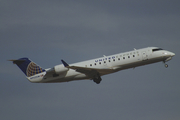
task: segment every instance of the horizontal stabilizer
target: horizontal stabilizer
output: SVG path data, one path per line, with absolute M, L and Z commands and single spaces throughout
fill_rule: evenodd
M 7 61 L 12 61 L 14 65 L 15 64 L 19 64 L 24 62 L 26 60 L 9 60 Z

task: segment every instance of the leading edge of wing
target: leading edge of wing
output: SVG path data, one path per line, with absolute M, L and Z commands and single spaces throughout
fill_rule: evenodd
M 66 68 L 69 68 L 78 71 L 76 72 L 80 72 L 86 74 L 91 74 L 100 73 L 102 75 L 108 73 L 110 73 L 114 71 L 113 69 L 104 69 L 90 68 L 86 67 L 74 66 L 69 66 L 69 64 L 68 64 L 63 60 L 61 60 L 63 64 Z

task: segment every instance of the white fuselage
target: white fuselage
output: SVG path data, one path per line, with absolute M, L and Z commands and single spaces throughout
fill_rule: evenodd
M 86 68 L 99 69 L 108 69 L 111 71 L 104 71 L 104 72 L 100 74 L 100 76 L 108 74 L 122 70 L 130 68 L 134 68 L 140 66 L 153 63 L 162 61 L 166 62 L 170 60 L 175 54 L 171 52 L 164 50 L 158 50 L 158 48 L 156 47 L 147 47 L 149 48 L 145 48 L 136 50 L 136 49 L 132 51 L 116 54 L 108 56 L 105 56 L 98 58 L 86 61 L 70 64 L 70 66 L 77 66 Z M 72 69 L 67 69 L 69 70 L 56 76 L 49 76 L 45 77 L 46 72 L 42 73 L 40 74 L 42 75 L 36 75 L 34 79 L 29 77 L 28 79 L 32 82 L 42 82 L 40 83 L 47 82 L 66 82 L 76 80 L 88 79 L 92 79 L 92 77 Z M 37 77 L 36 79 L 36 76 L 40 76 L 42 77 Z

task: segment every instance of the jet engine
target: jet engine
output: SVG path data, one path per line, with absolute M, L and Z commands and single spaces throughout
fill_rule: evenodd
M 56 74 L 60 74 L 68 71 L 69 69 L 65 67 L 64 67 L 63 63 L 62 65 L 58 65 L 54 66 L 54 69 Z

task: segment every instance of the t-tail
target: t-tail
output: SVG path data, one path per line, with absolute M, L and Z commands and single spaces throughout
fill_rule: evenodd
M 34 82 L 38 83 L 36 82 L 41 82 L 43 78 L 46 73 L 45 69 L 42 68 L 27 58 L 21 58 L 17 60 L 8 60 L 11 61 L 19 67 L 23 72 L 25 74 L 27 78 L 30 82 Z

